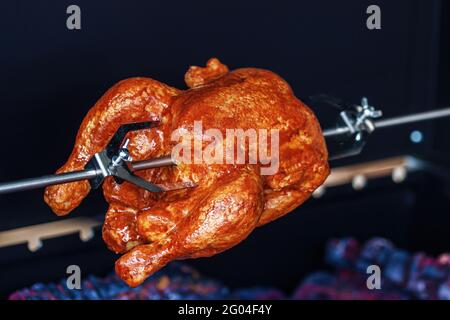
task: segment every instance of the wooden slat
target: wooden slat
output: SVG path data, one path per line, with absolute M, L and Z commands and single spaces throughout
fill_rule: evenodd
M 27 244 L 30 251 L 37 251 L 42 245 L 42 240 L 54 238 L 79 233 L 81 241 L 89 241 L 94 236 L 94 228 L 100 226 L 101 222 L 94 219 L 81 217 L 80 218 L 76 218 L 24 227 L 19 228 L 6 231 L 0 232 L 0 247 L 12 246 L 22 244 Z
M 386 159 L 338 168 L 332 170 L 330 175 L 327 179 L 324 184 L 325 187 L 332 187 L 347 184 L 352 182 L 354 177 L 359 176 L 363 176 L 369 179 L 384 177 L 387 177 L 391 175 L 395 169 L 404 168 L 410 171 L 415 169 L 413 158 L 409 157 L 395 157 Z

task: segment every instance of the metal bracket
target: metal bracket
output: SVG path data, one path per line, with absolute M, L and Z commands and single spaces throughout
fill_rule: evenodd
M 110 141 L 106 149 L 94 155 L 94 156 L 88 163 L 84 169 L 95 169 L 99 174 L 94 178 L 90 180 L 91 187 L 95 189 L 99 187 L 107 176 L 113 176 L 117 183 L 121 184 L 124 180 L 132 183 L 151 192 L 160 192 L 164 191 L 162 188 L 135 175 L 130 171 L 126 163 L 132 161 L 132 158 L 129 153 L 128 149 L 129 139 L 124 142 L 123 141 L 127 134 L 132 131 L 140 130 L 155 127 L 159 122 L 157 121 L 150 122 L 146 122 L 126 124 L 120 127 Z
M 327 136 L 327 145 L 330 155 L 329 159 L 334 160 L 356 155 L 360 153 L 367 142 L 369 135 L 374 132 L 375 128 L 373 120 L 382 116 L 382 112 L 369 105 L 367 98 L 363 97 L 360 105 L 347 106 L 346 108 L 339 113 L 338 126 L 339 130 L 345 130 L 346 134 Z

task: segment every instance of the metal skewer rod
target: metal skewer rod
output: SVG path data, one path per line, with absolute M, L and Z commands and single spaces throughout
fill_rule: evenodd
M 40 188 L 52 185 L 62 184 L 72 182 L 92 179 L 102 174 L 99 170 L 91 169 L 89 170 L 85 170 L 49 175 L 33 178 L 24 179 L 12 182 L 0 183 L 0 194 L 10 193 Z M 163 157 L 130 163 L 130 171 L 137 171 L 152 168 L 175 165 L 170 156 L 165 156 Z
M 172 159 L 171 156 L 163 156 L 165 157 L 161 157 L 149 160 L 137 161 L 130 163 L 129 167 L 131 171 L 137 171 L 141 170 L 154 168 L 168 166 L 175 165 L 175 164 Z
M 409 115 L 374 121 L 375 128 L 383 128 L 412 123 L 441 118 L 450 116 L 450 108 L 441 109 Z M 349 127 L 338 127 L 340 128 L 328 129 L 323 131 L 323 136 L 328 137 L 349 133 Z
M 89 170 L 85 170 L 49 175 L 33 178 L 24 179 L 12 182 L 0 183 L 0 194 L 12 193 L 14 192 L 23 191 L 40 188 L 48 186 L 84 180 L 92 179 L 102 174 L 99 170 L 91 169 Z M 158 158 L 142 161 L 138 161 L 130 164 L 130 170 L 135 171 L 159 167 L 175 165 L 170 156 L 166 156 Z
M 60 174 L 48 175 L 36 178 L 25 179 L 12 182 L 0 183 L 0 194 L 2 194 L 33 189 L 59 184 L 92 179 L 102 174 L 100 171 L 94 169 L 70 172 Z M 446 117 L 450 116 L 450 107 L 444 109 L 436 110 L 420 113 L 376 121 L 374 121 L 375 128 L 383 128 L 411 123 Z M 159 167 L 175 165 L 170 156 L 165 156 L 159 158 L 129 163 L 129 167 L 131 171 L 137 171 Z M 344 134 L 349 132 L 349 127 L 341 127 L 333 129 L 328 129 L 323 131 L 323 136 L 328 137 Z
M 94 169 L 90 170 L 84 170 L 44 176 L 41 177 L 25 179 L 12 182 L 0 183 L 0 194 L 12 193 L 13 192 L 22 191 L 44 187 L 52 185 L 60 184 L 95 178 L 99 173 Z

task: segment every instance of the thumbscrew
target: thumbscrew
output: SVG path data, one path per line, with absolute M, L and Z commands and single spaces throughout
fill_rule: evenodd
M 127 139 L 126 140 L 122 146 L 119 150 L 117 155 L 112 158 L 111 167 L 116 167 L 122 164 L 123 161 L 128 162 L 132 161 L 132 158 L 129 153 L 128 146 L 128 145 L 130 141 L 131 140 Z

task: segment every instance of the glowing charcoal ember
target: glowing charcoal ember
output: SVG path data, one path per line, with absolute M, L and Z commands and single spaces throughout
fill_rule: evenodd
M 403 285 L 407 282 L 408 268 L 410 261 L 411 257 L 407 252 L 400 250 L 393 252 L 387 262 L 383 272 L 385 277 L 390 281 L 395 284 L 399 285 Z
M 407 290 L 413 293 L 417 298 L 422 299 L 437 299 L 437 292 L 439 284 L 439 280 L 443 280 L 441 275 L 441 279 L 432 277 L 430 269 L 433 268 L 433 260 L 425 255 L 421 253 L 414 256 L 409 270 L 409 277 L 407 285 Z M 449 274 L 450 270 L 447 270 L 447 274 Z
M 325 260 L 328 264 L 337 267 L 347 268 L 353 265 L 359 254 L 361 250 L 357 240 L 350 238 L 340 240 L 334 239 L 329 242 L 326 249 Z
M 434 259 L 422 253 L 412 254 L 396 248 L 388 241 L 380 238 L 374 239 L 360 246 L 356 240 L 347 238 L 340 240 L 333 240 L 328 243 L 326 254 L 326 262 L 336 269 L 332 272 L 316 272 L 306 277 L 292 295 L 286 296 L 278 289 L 261 287 L 241 288 L 233 291 L 219 282 L 202 277 L 199 273 L 190 267 L 179 263 L 172 263 L 146 280 L 140 287 L 130 288 L 115 274 L 102 277 L 89 276 L 83 281 L 81 290 L 68 290 L 65 280 L 55 284 L 45 284 L 39 283 L 11 294 L 9 299 L 16 300 L 100 299 L 135 300 L 190 299 L 245 299 L 254 300 L 277 299 L 304 299 L 313 300 L 336 299 L 378 300 L 407 299 L 437 299 L 450 300 L 450 255 L 446 253 Z M 380 290 L 369 290 L 367 286 L 368 275 L 366 267 L 376 263 L 382 271 Z
M 359 245 L 355 240 L 347 238 L 339 240 L 333 240 L 328 243 L 326 254 L 326 262 L 337 269 L 335 273 L 318 272 L 308 276 L 297 289 L 293 295 L 294 299 L 450 299 L 450 255 L 444 254 L 435 259 L 421 253 L 411 254 L 403 250 L 397 249 L 390 241 L 380 238 L 373 239 L 365 243 L 358 252 Z M 366 268 L 371 265 L 378 265 L 382 273 L 381 282 L 381 290 L 368 290 L 366 283 L 368 275 Z
M 441 284 L 438 290 L 438 298 L 441 300 L 450 300 L 450 275 L 449 277 L 445 282 Z
M 398 291 L 386 289 L 379 291 L 371 291 L 366 288 L 364 278 L 361 274 L 347 272 L 334 275 L 328 273 L 320 272 L 311 275 L 295 290 L 292 299 L 301 300 L 387 300 L 408 299 L 409 297 Z
M 60 299 L 82 299 L 91 300 L 108 299 L 131 300 L 146 300 L 150 299 L 154 300 L 165 299 L 225 299 L 229 294 L 229 290 L 218 282 L 206 279 L 202 277 L 193 269 L 180 264 L 175 263 L 164 270 L 155 274 L 142 285 L 136 288 L 130 288 L 118 277 L 114 274 L 110 274 L 105 277 L 88 276 L 83 282 L 80 290 L 69 290 L 64 279 L 59 284 L 44 284 L 40 283 L 33 285 L 29 290 L 28 288 L 20 290 L 10 295 L 10 299 L 14 300 L 37 299 L 53 300 Z
M 362 272 L 366 272 L 368 265 L 385 265 L 388 259 L 394 248 L 393 244 L 389 241 L 385 239 L 381 238 L 375 238 L 365 243 L 363 247 L 360 254 L 359 258 L 357 259 L 356 266 L 357 269 Z

